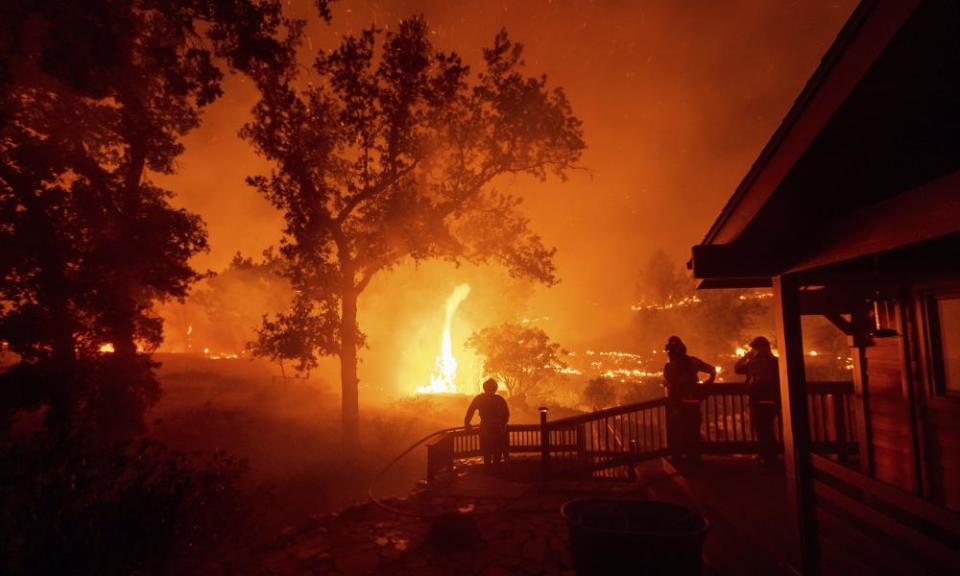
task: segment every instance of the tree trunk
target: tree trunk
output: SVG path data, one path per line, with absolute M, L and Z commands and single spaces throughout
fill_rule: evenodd
M 115 304 L 116 308 L 111 334 L 115 352 L 115 358 L 128 362 L 133 361 L 137 356 L 135 321 L 135 305 L 126 298 L 120 297 Z
M 66 266 L 63 256 L 54 248 L 48 248 L 42 258 L 44 265 L 41 274 L 42 290 L 49 300 L 49 307 L 53 321 L 52 360 L 52 379 L 49 383 L 49 408 L 46 418 L 48 428 L 59 438 L 65 439 L 72 433 L 76 408 L 81 394 L 77 368 L 76 341 L 73 329 L 73 317 L 70 311 L 68 290 L 69 284 L 65 275 Z M 50 234 L 55 237 L 51 229 Z
M 64 440 L 73 432 L 74 417 L 81 391 L 77 389 L 80 384 L 77 371 L 76 354 L 76 342 L 72 329 L 72 323 L 65 300 L 55 297 L 51 309 L 56 320 L 52 349 L 52 381 L 48 383 L 50 387 L 49 408 L 46 418 L 47 427 L 53 432 L 54 436 Z
M 354 287 L 341 289 L 342 306 L 340 340 L 341 385 L 342 389 L 342 438 L 345 449 L 353 450 L 359 447 L 359 412 L 357 367 L 358 361 L 357 304 L 358 294 Z

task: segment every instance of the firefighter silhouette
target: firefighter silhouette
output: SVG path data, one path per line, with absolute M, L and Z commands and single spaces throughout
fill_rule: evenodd
M 469 430 L 474 413 L 479 411 L 480 419 L 480 449 L 483 456 L 484 464 L 488 469 L 498 464 L 504 459 L 507 441 L 507 426 L 509 419 L 509 409 L 504 398 L 496 393 L 498 386 L 497 381 L 490 377 L 483 384 L 484 392 L 476 396 L 470 404 L 467 410 L 464 422 L 465 428 Z
M 668 435 L 673 455 L 678 458 L 685 456 L 692 461 L 699 461 L 701 416 L 700 412 L 701 388 L 698 375 L 705 372 L 708 376 L 704 384 L 712 384 L 716 377 L 716 367 L 687 354 L 687 348 L 679 337 L 671 336 L 664 347 L 669 359 L 664 367 L 663 374 L 668 393 Z
M 764 336 L 758 336 L 750 344 L 751 351 L 738 361 L 734 367 L 735 373 L 745 375 L 749 390 L 751 417 L 751 423 L 760 445 L 759 456 L 761 463 L 771 464 L 776 461 L 775 419 L 779 410 L 780 395 L 778 359 L 772 354 L 770 342 Z

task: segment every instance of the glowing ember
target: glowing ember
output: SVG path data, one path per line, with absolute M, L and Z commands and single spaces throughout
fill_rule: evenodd
M 435 365 L 433 373 L 430 378 L 430 386 L 418 386 L 417 394 L 442 393 L 457 393 L 456 382 L 457 362 L 452 353 L 451 334 L 450 330 L 452 320 L 460 304 L 469 294 L 471 287 L 467 284 L 459 284 L 446 300 L 444 328 L 441 343 L 441 350 L 435 360 Z
M 670 310 L 676 308 L 682 308 L 698 304 L 702 301 L 698 296 L 694 295 L 695 296 L 688 296 L 676 301 L 671 301 L 664 304 L 639 304 L 630 306 L 633 312 L 655 310 L 657 311 Z
M 98 349 L 100 353 L 115 353 L 115 346 L 111 343 L 105 343 L 100 345 Z

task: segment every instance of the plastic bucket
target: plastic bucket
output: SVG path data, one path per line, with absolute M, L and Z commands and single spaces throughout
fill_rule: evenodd
M 703 516 L 695 511 L 667 502 L 593 498 L 572 500 L 561 506 L 561 513 L 568 523 L 574 567 L 579 576 L 616 574 L 693 576 L 701 574 L 703 542 L 710 523 Z

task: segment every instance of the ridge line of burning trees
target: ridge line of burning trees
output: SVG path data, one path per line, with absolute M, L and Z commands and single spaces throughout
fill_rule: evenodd
M 538 401 L 553 401 L 563 405 L 596 409 L 613 405 L 638 402 L 662 396 L 662 368 L 666 360 L 661 347 L 668 336 L 679 333 L 689 345 L 691 353 L 717 366 L 721 383 L 739 356 L 744 354 L 745 343 L 755 336 L 762 334 L 772 337 L 772 294 L 765 290 L 726 290 L 697 293 L 695 283 L 686 273 L 682 265 L 674 263 L 662 250 L 657 250 L 637 277 L 638 304 L 631 305 L 632 333 L 624 348 L 631 351 L 601 350 L 586 350 L 581 353 L 569 352 L 553 344 L 555 356 L 540 358 L 534 354 L 525 359 L 525 366 L 536 366 L 540 375 L 535 386 L 525 386 L 518 399 L 525 403 L 528 396 L 538 397 Z M 843 379 L 850 367 L 843 335 L 827 322 L 811 317 L 811 327 L 804 329 L 820 352 L 812 351 L 809 369 L 812 378 Z M 479 338 L 476 334 L 469 343 L 488 359 L 484 371 L 503 380 L 512 396 L 511 384 L 517 376 L 505 377 L 502 367 L 489 365 L 489 354 L 505 357 L 522 356 L 525 342 L 550 341 L 545 332 L 534 327 L 506 325 L 485 330 L 485 346 L 478 347 Z M 490 345 L 491 333 L 498 331 L 499 342 L 496 346 Z M 523 330 L 539 333 L 537 338 L 520 335 Z
M 638 303 L 630 307 L 632 331 L 620 350 L 587 350 L 576 352 L 564 350 L 557 343 L 550 343 L 546 332 L 534 326 L 506 324 L 481 330 L 469 339 L 467 343 L 487 359 L 484 364 L 485 373 L 496 377 L 504 383 L 510 395 L 525 405 L 531 396 L 540 401 L 592 409 L 608 407 L 617 403 L 632 403 L 663 396 L 662 367 L 666 360 L 661 350 L 664 341 L 672 334 L 681 334 L 697 356 L 720 365 L 721 372 L 735 362 L 737 349 L 759 332 L 772 330 L 770 295 L 764 291 L 713 291 L 700 294 L 682 266 L 671 260 L 662 250 L 657 250 L 639 272 L 636 291 Z M 518 395 L 512 389 L 527 376 Z
M 776 355 L 776 342 L 772 312 L 773 294 L 768 289 L 730 289 L 697 291 L 696 285 L 683 264 L 674 262 L 661 250 L 656 250 L 639 273 L 636 289 L 638 303 L 632 306 L 634 335 L 642 350 L 651 350 L 654 355 L 658 354 L 667 336 L 674 334 L 682 336 L 691 353 L 729 372 L 737 358 L 745 353 L 746 342 L 759 335 L 766 336 L 772 343 Z M 806 367 L 809 378 L 831 380 L 849 378 L 852 363 L 845 335 L 821 316 L 805 316 L 803 332 L 809 360 Z

